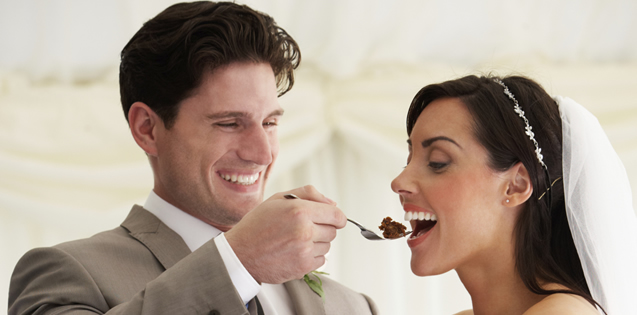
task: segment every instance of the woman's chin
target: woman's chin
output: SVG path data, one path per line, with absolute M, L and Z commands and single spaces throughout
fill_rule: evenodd
M 411 270 L 414 275 L 422 277 L 429 276 L 433 276 L 442 274 L 451 270 L 452 269 L 446 268 L 441 267 L 443 266 L 434 266 L 434 264 L 430 262 L 426 262 L 416 258 L 412 255 L 411 264 Z
M 417 276 L 423 277 L 432 275 L 429 269 L 424 267 L 422 262 L 415 260 L 413 256 L 412 255 L 411 265 L 411 269 L 413 274 Z

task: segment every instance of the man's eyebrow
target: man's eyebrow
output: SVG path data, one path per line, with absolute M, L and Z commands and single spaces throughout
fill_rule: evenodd
M 235 118 L 239 118 L 248 116 L 248 114 L 244 112 L 236 111 L 222 111 L 224 112 L 220 112 L 212 114 L 206 115 L 206 118 L 216 120 L 214 119 Z M 277 109 L 273 111 L 266 117 L 280 116 L 283 116 L 284 110 L 282 109 Z
M 277 116 L 282 116 L 284 114 L 284 110 L 282 109 L 278 109 L 273 111 L 268 115 L 268 117 Z
M 233 118 L 241 117 L 245 117 L 247 113 L 242 112 L 232 111 L 225 111 L 216 113 L 206 115 L 207 118 L 212 119 Z
M 437 136 L 439 137 L 435 137 L 427 139 L 421 142 L 422 147 L 425 148 L 429 147 L 432 144 L 437 141 L 447 141 L 452 143 L 462 149 L 462 148 L 458 143 L 451 139 L 447 137 L 443 136 Z M 412 146 L 412 143 L 410 139 L 408 139 L 407 142 L 409 146 Z

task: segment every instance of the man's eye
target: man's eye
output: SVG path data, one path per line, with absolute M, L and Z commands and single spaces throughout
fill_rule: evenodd
M 269 122 L 264 122 L 263 125 L 266 126 L 276 126 L 279 124 L 275 121 L 271 121 Z
M 216 123 L 217 126 L 224 127 L 235 127 L 239 125 L 235 122 L 230 122 L 228 123 Z

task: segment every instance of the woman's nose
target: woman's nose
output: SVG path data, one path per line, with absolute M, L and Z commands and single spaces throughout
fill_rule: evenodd
M 412 189 L 409 187 L 408 170 L 406 167 L 391 183 L 391 187 L 394 192 L 402 196 L 403 195 L 412 193 Z

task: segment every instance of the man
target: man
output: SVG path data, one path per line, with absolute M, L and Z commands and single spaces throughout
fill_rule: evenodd
M 145 24 L 122 50 L 120 72 L 120 88 L 122 104 L 134 139 L 147 155 L 154 174 L 154 187 L 143 207 L 136 205 L 121 226 L 86 239 L 29 251 L 18 263 L 12 277 L 9 296 L 9 314 L 373 314 L 377 312 L 372 301 L 323 276 L 324 300 L 300 278 L 322 265 L 337 229 L 344 227 L 347 219 L 334 203 L 309 186 L 289 191 L 301 199 L 288 200 L 278 193 L 263 203 L 264 185 L 278 152 L 276 126 L 283 112 L 277 98 L 293 86 L 293 72 L 300 60 L 300 53 L 294 40 L 269 17 L 244 6 L 231 3 L 204 2 L 175 4 Z

